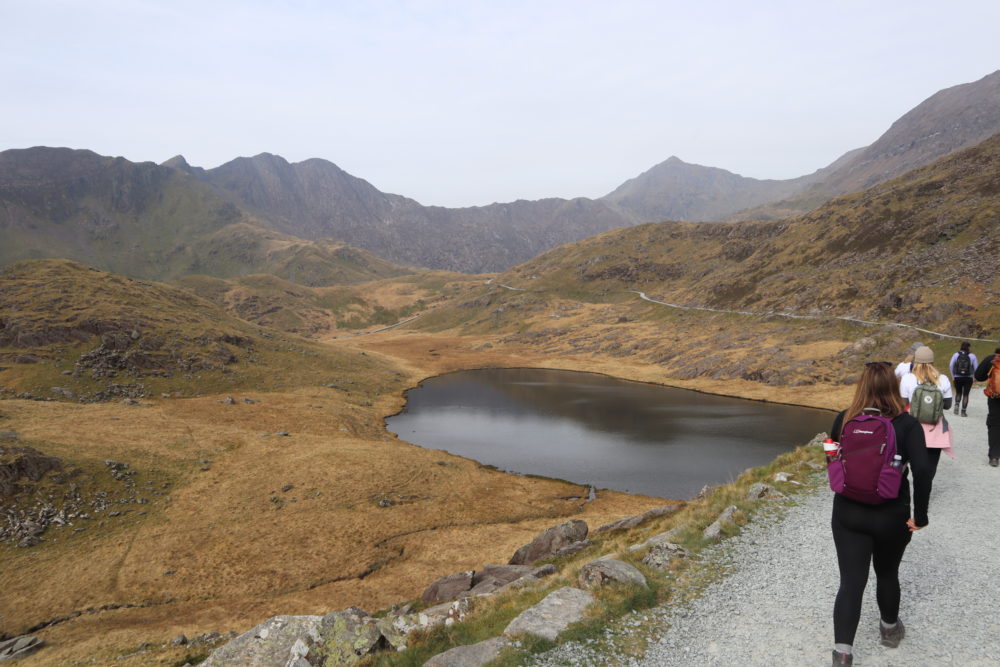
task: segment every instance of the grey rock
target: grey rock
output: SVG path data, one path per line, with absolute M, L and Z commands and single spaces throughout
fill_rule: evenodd
M 552 527 L 540 534 L 529 543 L 518 549 L 510 560 L 508 564 L 530 564 L 553 555 L 562 548 L 572 544 L 586 539 L 588 531 L 587 523 L 579 519 L 575 519 Z
M 612 583 L 631 584 L 648 587 L 645 576 L 636 568 L 632 565 L 616 559 L 599 559 L 586 564 L 580 571 L 578 581 L 581 586 L 588 589 L 598 588 Z
M 575 554 L 593 545 L 593 542 L 589 540 L 582 540 L 562 547 L 552 554 L 552 557 L 558 558 Z
M 427 603 L 441 602 L 456 599 L 472 588 L 474 571 L 470 570 L 442 577 L 431 584 L 422 594 L 422 600 Z
M 423 667 L 478 667 L 486 664 L 498 658 L 503 648 L 510 645 L 510 641 L 504 637 L 495 637 L 475 644 L 456 647 L 433 657 L 424 663 Z
M 181 634 L 176 637 L 172 639 L 171 643 L 175 646 L 185 645 L 188 643 L 188 639 L 185 634 Z
M 44 646 L 44 642 L 39 639 L 36 636 L 24 635 L 0 642 L 0 662 L 11 660 L 15 660 L 33 654 Z
M 599 527 L 593 532 L 597 533 L 614 530 L 629 530 L 649 519 L 668 515 L 673 513 L 680 509 L 683 505 L 682 503 L 678 503 L 654 508 L 640 515 L 631 516 Z
M 523 634 L 531 634 L 555 641 L 559 634 L 571 624 L 582 620 L 586 608 L 594 601 L 594 597 L 588 592 L 573 587 L 564 587 L 553 592 L 537 604 L 524 611 L 512 620 L 503 632 L 504 636 L 511 637 Z
M 382 635 L 375 620 L 362 610 L 354 606 L 345 610 L 331 613 L 322 618 L 318 639 L 312 634 L 304 640 L 308 650 L 302 657 L 308 656 L 310 661 L 325 665 L 351 665 L 370 653 L 389 648 L 389 643 Z M 322 661 L 313 660 L 314 655 L 322 656 Z
M 688 551 L 682 547 L 669 541 L 663 541 L 653 544 L 650 548 L 648 553 L 643 557 L 642 562 L 646 565 L 654 568 L 663 570 L 668 568 L 670 563 L 676 558 L 681 557 L 689 557 L 690 555 Z
M 289 660 L 292 648 L 302 635 L 314 633 L 318 636 L 318 631 L 323 620 L 321 616 L 277 616 L 269 619 L 213 651 L 205 661 L 200 664 L 204 667 L 272 667 L 276 665 L 285 665 Z
M 707 539 L 715 541 L 721 539 L 721 535 L 724 524 L 732 522 L 733 515 L 737 509 L 736 505 L 731 505 L 724 509 L 715 522 L 714 522 L 703 531 L 703 536 Z

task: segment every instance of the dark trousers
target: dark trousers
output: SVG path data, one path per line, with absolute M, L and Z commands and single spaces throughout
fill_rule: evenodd
M 989 398 L 987 402 L 988 404 L 987 427 L 989 452 L 988 454 L 989 458 L 1000 458 L 1000 398 Z
M 873 566 L 877 578 L 876 598 L 882 620 L 887 623 L 897 622 L 900 603 L 899 566 L 912 534 L 906 524 L 909 514 L 909 505 L 895 502 L 879 506 L 865 505 L 837 495 L 835 498 L 831 523 L 840 573 L 840 584 L 834 607 L 834 627 L 835 643 L 853 645 L 860 618 L 863 595 L 868 579 L 869 567 Z
M 960 406 L 963 411 L 967 408 L 973 383 L 973 377 L 964 377 L 954 377 L 954 385 L 955 406 Z

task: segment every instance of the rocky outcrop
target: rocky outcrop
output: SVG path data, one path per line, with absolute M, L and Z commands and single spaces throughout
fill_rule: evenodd
M 612 583 L 637 585 L 643 587 L 649 587 L 646 578 L 635 566 L 616 559 L 599 559 L 586 564 L 580 571 L 577 582 L 584 588 L 589 589 L 598 588 Z
M 571 624 L 582 620 L 586 608 L 594 601 L 594 597 L 589 593 L 576 588 L 564 587 L 553 592 L 536 605 L 524 611 L 512 620 L 503 632 L 504 636 L 513 637 L 524 634 L 530 634 L 553 641 Z
M 738 508 L 734 505 L 727 506 L 716 520 L 703 531 L 703 538 L 714 541 L 721 539 L 723 527 L 728 524 L 732 523 L 734 515 Z
M 453 600 L 462 597 L 471 597 L 485 595 L 491 595 L 512 584 L 527 585 L 535 582 L 555 572 L 556 568 L 551 565 L 536 567 L 525 565 L 486 565 L 479 571 L 472 570 L 453 574 L 439 579 L 430 585 L 424 592 L 422 596 L 423 601 L 429 603 Z
M 665 540 L 654 543 L 650 546 L 649 551 L 642 557 L 642 563 L 648 566 L 661 570 L 666 570 L 676 558 L 686 558 L 690 556 L 689 552 L 682 547 L 669 541 Z
M 683 503 L 672 504 L 654 508 L 642 514 L 628 517 L 603 525 L 596 529 L 593 533 L 598 533 L 616 530 L 630 530 L 649 519 L 666 516 L 675 512 L 683 507 Z
M 517 550 L 510 560 L 508 564 L 531 564 L 540 560 L 557 555 L 562 550 L 576 546 L 585 541 L 588 533 L 588 527 L 585 521 L 574 519 L 548 529 L 539 535 L 530 542 Z M 566 555 L 571 552 L 563 551 L 562 555 Z
M 0 662 L 16 660 L 25 657 L 34 653 L 44 646 L 44 642 L 33 636 L 21 636 L 5 641 L 0 641 Z
M 495 637 L 471 645 L 461 646 L 454 648 L 433 657 L 424 663 L 423 667 L 479 667 L 489 663 L 498 658 L 503 648 L 510 645 L 510 640 L 504 637 Z
M 456 599 L 472 588 L 474 571 L 464 571 L 441 578 L 431 584 L 422 595 L 422 600 L 427 603 L 434 603 Z
M 20 490 L 16 482 L 23 478 L 35 482 L 39 481 L 47 472 L 60 471 L 64 468 L 62 461 L 55 457 L 45 455 L 29 447 L 0 447 L 0 497 L 12 496 Z

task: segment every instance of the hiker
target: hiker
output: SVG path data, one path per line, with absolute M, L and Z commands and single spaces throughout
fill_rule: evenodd
M 915 342 L 907 349 L 907 353 L 903 361 L 898 364 L 895 369 L 895 374 L 897 378 L 901 378 L 912 369 L 914 354 L 916 350 L 923 346 L 923 344 L 919 342 Z
M 901 456 L 902 478 L 896 497 L 877 504 L 870 504 L 835 493 L 831 524 L 840 573 L 840 585 L 833 608 L 834 634 L 833 665 L 853 665 L 852 647 L 860 618 L 863 596 L 869 574 L 869 567 L 873 566 L 877 578 L 876 597 L 881 619 L 879 629 L 882 645 L 896 648 L 906 632 L 898 614 L 900 603 L 899 566 L 913 533 L 929 524 L 927 513 L 933 473 L 924 440 L 924 433 L 916 419 L 905 411 L 905 403 L 899 392 L 898 382 L 890 362 L 868 362 L 861 374 L 850 406 L 836 417 L 831 430 L 831 438 L 841 442 L 844 424 L 851 428 L 853 418 L 872 412 L 891 420 L 897 453 Z M 907 466 L 913 475 L 913 515 L 910 509 L 911 495 Z
M 984 392 L 987 396 L 988 411 L 986 423 L 987 427 L 989 465 L 995 467 L 1000 466 L 1000 347 L 998 347 L 993 354 L 989 355 L 978 365 L 974 374 L 975 380 L 988 382 Z
M 978 361 L 976 355 L 970 351 L 970 344 L 967 340 L 961 343 L 959 351 L 953 354 L 949 366 L 953 381 L 955 392 L 954 414 L 958 415 L 961 407 L 961 416 L 967 417 L 967 408 L 973 382 L 973 374 L 978 365 Z
M 952 448 L 953 433 L 943 413 L 951 407 L 953 398 L 952 387 L 947 375 L 941 373 L 933 366 L 934 354 L 930 347 L 922 346 L 915 351 L 912 370 L 905 374 L 900 381 L 900 394 L 909 404 L 909 412 L 920 422 L 925 434 L 925 442 L 935 472 L 943 449 L 954 459 Z

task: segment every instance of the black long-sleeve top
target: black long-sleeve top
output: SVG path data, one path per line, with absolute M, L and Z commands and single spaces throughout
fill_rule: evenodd
M 974 379 L 977 381 L 987 381 L 995 354 L 992 354 L 985 357 L 978 365 L 974 372 Z
M 912 515 L 917 526 L 922 527 L 928 524 L 928 509 L 934 469 L 927 451 L 923 429 L 918 421 L 908 413 L 902 413 L 891 420 L 895 431 L 897 452 L 913 474 L 913 510 Z M 905 505 L 909 512 L 911 497 L 908 472 L 904 472 L 899 494 L 895 499 L 874 507 L 885 508 Z M 845 413 L 843 410 L 836 417 L 830 431 L 832 439 L 839 441 Z M 836 502 L 864 504 L 837 493 Z

